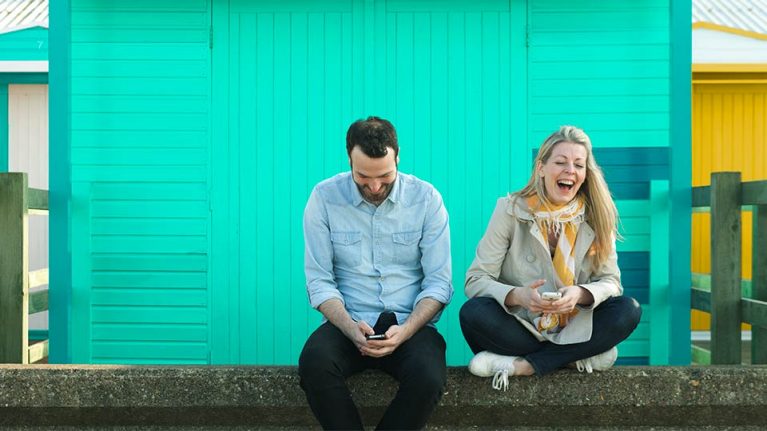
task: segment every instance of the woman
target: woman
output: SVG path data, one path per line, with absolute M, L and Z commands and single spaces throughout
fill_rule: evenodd
M 469 298 L 460 311 L 461 329 L 475 356 L 468 366 L 473 374 L 484 377 L 494 376 L 493 388 L 506 390 L 509 375 L 544 375 L 568 365 L 574 365 L 581 371 L 603 370 L 612 366 L 617 357 L 616 345 L 630 335 L 640 320 L 641 308 L 635 299 L 623 297 L 615 245 L 617 210 L 593 154 L 590 139 L 580 128 L 564 126 L 547 138 L 539 150 L 529 182 L 522 190 L 498 201 L 486 232 L 478 245 L 475 258 L 466 275 L 465 292 Z

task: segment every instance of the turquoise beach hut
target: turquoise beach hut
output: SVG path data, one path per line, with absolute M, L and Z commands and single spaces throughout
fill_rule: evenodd
M 449 364 L 465 364 L 470 356 L 458 324 L 464 274 L 498 197 L 525 184 L 534 152 L 545 136 L 561 124 L 577 124 L 591 134 L 621 212 L 625 239 L 618 247 L 626 291 L 645 305 L 644 321 L 634 335 L 620 346 L 621 363 L 689 363 L 690 123 L 690 1 L 510 0 L 284 0 L 137 0 L 133 1 L 63 0 L 51 3 L 51 257 L 50 330 L 51 362 L 87 363 L 294 364 L 307 335 L 319 324 L 321 314 L 309 308 L 304 286 L 301 218 L 306 199 L 314 183 L 348 167 L 343 143 L 349 122 L 372 113 L 391 119 L 398 129 L 402 148 L 400 169 L 432 182 L 443 193 L 451 218 L 455 296 L 439 324 L 447 339 Z

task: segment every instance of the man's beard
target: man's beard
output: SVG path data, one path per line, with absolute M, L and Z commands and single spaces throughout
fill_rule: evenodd
M 387 198 L 394 186 L 394 180 L 393 182 L 385 185 L 381 187 L 381 190 L 376 194 L 374 194 L 366 187 L 354 182 L 363 198 L 368 202 L 374 205 L 378 206 Z

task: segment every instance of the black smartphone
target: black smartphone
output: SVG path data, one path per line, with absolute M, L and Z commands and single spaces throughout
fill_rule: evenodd
M 398 324 L 395 313 L 388 311 L 380 314 L 373 328 L 375 335 L 367 335 L 366 338 L 371 340 L 380 339 L 386 339 L 385 332 L 392 326 Z

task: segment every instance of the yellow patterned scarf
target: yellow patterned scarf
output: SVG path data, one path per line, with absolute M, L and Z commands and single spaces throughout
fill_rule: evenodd
M 563 287 L 573 285 L 575 280 L 575 263 L 574 248 L 579 225 L 584 221 L 585 203 L 582 197 L 578 196 L 569 203 L 558 206 L 551 205 L 548 209 L 541 204 L 537 196 L 533 195 L 525 200 L 544 238 L 544 244 L 549 244 L 548 237 L 550 232 L 558 238 L 552 261 L 558 279 L 557 287 Z M 568 314 L 557 315 L 543 314 L 537 324 L 539 332 L 558 332 L 567 325 L 568 321 L 578 313 L 577 308 Z

